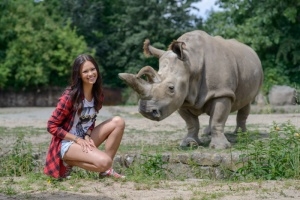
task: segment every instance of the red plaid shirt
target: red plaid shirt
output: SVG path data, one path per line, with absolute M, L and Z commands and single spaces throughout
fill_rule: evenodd
M 48 132 L 52 134 L 52 138 L 46 158 L 46 161 L 44 169 L 44 173 L 55 178 L 64 177 L 65 171 L 66 173 L 66 168 L 63 164 L 63 162 L 60 156 L 61 142 L 64 138 L 68 131 L 72 128 L 76 112 L 73 107 L 73 105 L 71 101 L 70 90 L 66 90 L 59 99 L 56 107 L 48 121 L 47 128 Z M 92 130 L 95 125 L 95 121 L 89 129 Z

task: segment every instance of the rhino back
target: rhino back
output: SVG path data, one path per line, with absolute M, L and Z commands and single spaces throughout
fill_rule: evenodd
M 228 97 L 232 99 L 232 111 L 236 110 L 246 105 L 254 99 L 258 92 L 263 80 L 263 74 L 260 60 L 255 52 L 249 47 L 233 39 L 227 40 L 219 36 L 213 37 L 202 31 L 194 31 L 183 34 L 178 40 L 186 43 L 186 50 L 188 55 L 190 66 L 189 92 L 186 101 L 190 105 L 199 109 L 203 107 L 206 103 L 212 99 L 220 97 Z

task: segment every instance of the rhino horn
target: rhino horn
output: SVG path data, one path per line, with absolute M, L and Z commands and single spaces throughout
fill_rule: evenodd
M 135 91 L 142 97 L 146 97 L 148 94 L 151 88 L 151 84 L 146 81 L 143 79 L 133 74 L 125 73 L 119 73 L 118 75 L 121 80 L 125 81 L 128 86 L 129 86 Z
M 163 50 L 158 49 L 150 45 L 150 40 L 148 39 L 147 38 L 144 42 L 143 48 L 144 50 L 144 55 L 148 57 L 152 55 L 159 58 L 166 52 Z
M 151 83 L 156 83 L 161 82 L 161 80 L 158 74 L 153 68 L 149 66 L 146 66 L 144 67 L 138 72 L 137 77 L 142 77 L 144 74 L 146 77 L 148 82 Z

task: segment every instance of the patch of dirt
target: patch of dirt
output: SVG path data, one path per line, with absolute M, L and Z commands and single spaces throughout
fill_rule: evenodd
M 76 184 L 81 184 L 79 191 L 70 180 L 63 181 L 68 192 L 47 188 L 47 183 L 43 183 L 46 190 L 36 189 L 25 191 L 19 190 L 20 194 L 16 196 L 10 197 L 0 193 L 0 199 L 45 199 L 54 200 L 58 199 L 93 200 L 99 199 L 108 200 L 128 199 L 133 200 L 140 200 L 147 199 L 151 200 L 172 199 L 180 199 L 184 200 L 195 199 L 249 200 L 264 199 L 300 199 L 299 180 L 271 181 L 264 181 L 237 183 L 198 179 L 189 179 L 182 181 L 164 181 L 152 186 L 143 185 L 126 181 L 117 181 L 110 179 L 105 180 L 98 180 L 86 182 L 80 182 L 80 179 Z M 135 142 L 141 142 L 158 143 L 162 141 L 171 141 L 179 143 L 186 133 L 185 123 L 176 112 L 163 121 L 159 122 L 149 120 L 139 115 L 137 106 L 107 106 L 102 109 L 98 115 L 97 122 L 99 123 L 104 120 L 115 115 L 119 115 L 125 119 L 126 123 L 126 130 L 122 142 L 124 144 Z M 0 127 L 35 127 L 45 129 L 45 134 L 47 121 L 54 108 L 50 107 L 44 108 L 34 107 L 30 108 L 0 108 Z M 283 123 L 289 121 L 296 126 L 300 128 L 300 114 L 293 113 L 287 114 L 251 114 L 248 118 L 247 125 L 262 130 L 268 130 L 273 123 Z M 235 119 L 236 115 L 230 115 L 227 121 L 225 131 L 232 131 L 235 127 Z M 35 143 L 50 142 L 51 134 L 46 134 L 42 137 L 27 138 Z M 209 118 L 205 114 L 199 117 L 201 129 L 208 125 Z M 143 133 L 145 129 L 162 133 L 160 138 L 150 134 L 147 135 L 138 133 Z M 0 143 L 2 147 L 9 144 L 10 139 L 7 138 Z M 16 188 L 18 188 L 18 182 L 22 182 L 22 178 L 14 178 Z M 6 184 L 9 178 L 0 180 L 1 184 Z M 37 181 L 37 183 L 36 188 L 42 187 Z M 295 106 L 295 110 L 299 108 Z

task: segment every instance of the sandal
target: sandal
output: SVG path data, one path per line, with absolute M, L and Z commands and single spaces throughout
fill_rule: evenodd
M 125 178 L 125 176 L 117 173 L 118 172 L 113 171 L 115 170 L 111 168 L 106 171 L 99 174 L 99 178 L 101 179 L 107 177 L 112 177 L 117 179 L 121 179 Z

